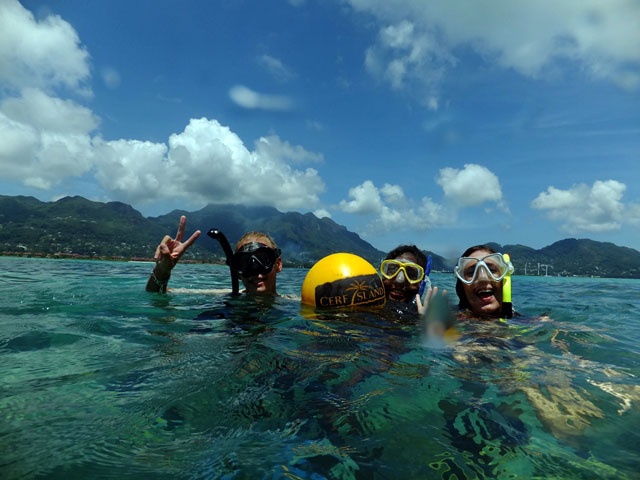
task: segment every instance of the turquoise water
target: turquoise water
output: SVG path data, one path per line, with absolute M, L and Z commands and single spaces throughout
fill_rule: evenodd
M 449 345 L 425 345 L 413 318 L 390 311 L 384 313 L 316 314 L 301 309 L 298 301 L 282 298 L 270 301 L 197 293 L 160 295 L 143 292 L 152 265 L 143 263 L 0 258 L 2 272 L 0 332 L 0 478 L 143 478 L 166 479 L 376 478 L 385 479 L 452 478 L 639 478 L 640 424 L 640 280 L 514 276 L 513 284 L 516 309 L 529 315 L 549 314 L 546 321 L 523 317 L 502 325 L 473 322 L 458 326 L 460 337 Z M 178 265 L 171 285 L 193 289 L 231 286 L 226 267 L 208 265 Z M 298 294 L 307 270 L 285 269 L 279 276 L 279 293 Z M 433 283 L 452 289 L 453 277 L 435 273 Z

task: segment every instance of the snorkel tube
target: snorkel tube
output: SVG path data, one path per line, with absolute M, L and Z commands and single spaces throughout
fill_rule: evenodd
M 502 292 L 502 318 L 509 319 L 513 317 L 512 293 L 511 282 L 511 275 L 512 269 L 510 261 L 510 254 L 503 254 L 504 260 L 508 263 L 510 267 L 507 272 L 503 279 Z
M 423 280 L 420 282 L 418 294 L 422 299 L 422 297 L 426 289 L 431 286 L 431 282 L 429 276 L 432 266 L 432 256 L 428 254 Z
M 235 295 L 239 293 L 239 281 L 237 272 L 231 267 L 231 259 L 233 255 L 233 251 L 225 235 L 221 231 L 212 228 L 208 231 L 207 235 L 212 238 L 219 242 L 225 254 L 226 258 L 226 264 L 230 269 L 232 284 L 232 294 Z

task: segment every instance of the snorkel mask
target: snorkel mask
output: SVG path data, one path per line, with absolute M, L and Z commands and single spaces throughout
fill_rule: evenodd
M 500 253 L 494 253 L 481 258 L 473 257 L 460 257 L 454 271 L 457 278 L 466 285 L 470 285 L 481 278 L 483 274 L 488 280 L 498 282 L 502 281 L 505 276 L 513 272 L 514 268 L 510 261 L 508 256 L 504 256 Z
M 425 271 L 420 265 L 410 262 L 404 262 L 392 259 L 382 261 L 380 268 L 381 275 L 385 278 L 391 280 L 396 279 L 396 281 L 401 282 L 406 281 L 412 285 L 419 283 L 425 278 Z
M 243 277 L 247 277 L 270 274 L 277 260 L 281 254 L 281 250 L 272 248 L 265 244 L 258 242 L 250 242 L 245 244 L 237 251 L 233 255 L 230 260 L 230 267 Z

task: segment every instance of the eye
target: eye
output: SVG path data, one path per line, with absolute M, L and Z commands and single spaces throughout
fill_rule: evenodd
M 419 276 L 419 271 L 417 268 L 409 266 L 405 266 L 406 272 L 407 270 L 407 275 L 411 278 L 415 278 Z
M 386 269 L 388 274 L 392 274 L 396 273 L 399 269 L 399 266 L 395 264 L 387 264 L 387 268 Z
M 500 268 L 496 265 L 492 263 L 489 263 L 488 265 L 491 272 L 494 273 L 498 273 L 500 272 Z

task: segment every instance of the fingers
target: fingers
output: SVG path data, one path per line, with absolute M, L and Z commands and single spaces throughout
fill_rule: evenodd
M 154 254 L 154 258 L 157 262 L 161 257 L 164 253 L 165 254 L 169 253 L 169 249 L 167 246 L 168 242 L 172 240 L 170 236 L 169 235 L 165 235 L 160 243 L 156 249 Z
M 428 302 L 428 294 L 423 305 L 421 295 L 417 294 L 416 295 L 416 304 L 418 312 L 421 315 L 425 313 L 427 308 Z
M 187 250 L 197 239 L 200 235 L 202 231 L 198 230 L 192 234 L 183 244 L 184 246 L 184 250 Z
M 186 216 L 182 215 L 180 218 L 179 224 L 175 239 L 176 241 L 180 242 L 183 238 L 186 225 Z

